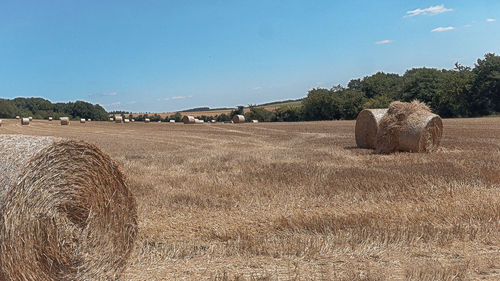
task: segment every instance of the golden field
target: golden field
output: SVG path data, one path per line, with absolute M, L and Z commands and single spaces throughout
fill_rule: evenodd
M 230 114 L 232 110 L 230 109 L 222 109 L 220 110 L 197 111 L 178 112 L 183 116 L 188 116 L 186 115 L 197 116 L 206 116 L 215 117 L 215 116 L 223 114 L 230 115 Z M 157 114 L 163 118 L 163 119 L 173 115 L 177 113 L 175 112 L 168 112 L 166 113 L 133 113 L 131 116 L 136 117 L 140 115 L 148 114 L 150 116 Z M 272 111 L 277 109 L 283 106 L 284 105 L 275 105 L 273 106 L 259 106 L 259 108 L 264 108 L 265 110 Z M 250 112 L 250 109 L 246 106 L 243 111 L 245 113 Z M 291 104 L 291 106 L 297 106 L 292 104 Z M 285 103 L 284 106 L 288 106 Z
M 4 120 L 0 133 L 53 136 L 85 140 L 96 144 L 120 164 L 138 201 L 139 231 L 134 252 L 122 280 L 500 280 L 500 118 L 444 120 L 444 135 L 441 148 L 434 153 L 378 155 L 369 150 L 355 148 L 354 121 L 305 122 L 301 123 L 213 124 L 192 125 L 159 123 L 116 124 L 109 122 L 72 123 L 68 126 L 60 126 L 58 121 L 33 121 L 30 126 L 21 126 L 19 120 Z

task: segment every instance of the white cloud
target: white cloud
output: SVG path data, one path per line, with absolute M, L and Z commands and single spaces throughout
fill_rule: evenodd
M 448 27 L 439 27 L 432 30 L 430 31 L 433 32 L 443 32 L 453 30 L 455 29 L 455 27 L 451 27 L 452 26 Z
M 417 9 L 409 11 L 407 11 L 407 15 L 404 17 L 411 17 L 421 15 L 435 15 L 447 12 L 449 12 L 453 11 L 453 9 L 445 8 L 444 4 L 436 6 L 430 6 L 429 8 L 421 9 Z
M 253 90 L 256 91 L 260 90 L 263 88 L 260 86 L 256 86 L 258 87 L 254 87 Z
M 138 103 L 135 101 L 129 101 L 131 102 L 127 102 L 127 104 L 132 105 Z
M 101 97 L 112 96 L 116 96 L 119 94 L 116 92 L 111 92 L 109 93 L 103 93 L 89 94 L 89 97 Z
M 157 101 L 163 101 L 178 100 L 183 99 L 190 98 L 193 96 L 189 95 L 191 96 L 177 96 L 169 97 L 165 98 L 157 99 Z
M 490 22 L 495 22 L 496 20 L 497 19 L 493 19 L 489 18 L 485 21 Z
M 110 104 L 104 105 L 107 107 L 115 107 L 121 105 L 121 102 L 115 102 Z
M 381 40 L 383 41 L 378 41 L 374 43 L 377 45 L 388 44 L 394 42 L 391 40 Z

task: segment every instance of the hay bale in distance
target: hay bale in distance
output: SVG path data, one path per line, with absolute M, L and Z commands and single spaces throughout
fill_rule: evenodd
M 172 119 L 173 120 L 169 120 L 169 123 L 175 123 L 176 121 Z
M 0 120 L 0 128 L 2 126 L 3 120 Z
M 53 117 L 48 117 L 48 121 L 53 121 Z
M 93 120 L 89 118 L 89 119 L 86 120 L 89 122 L 91 122 Z
M 150 123 L 150 119 L 147 118 L 145 119 L 144 120 L 145 123 Z
M 16 116 L 16 119 L 20 119 L 20 116 Z
M 242 115 L 234 115 L 232 119 L 233 122 L 236 123 L 244 123 L 245 121 L 245 117 Z
M 131 119 L 130 121 L 133 122 L 135 122 L 135 119 Z
M 86 119 L 82 118 L 81 120 L 80 118 L 80 123 L 85 123 L 86 121 Z
M 195 124 L 203 124 L 204 122 L 204 120 L 195 119 Z
M 216 123 L 216 120 L 213 119 L 209 121 L 212 123 Z
M 184 124 L 195 124 L 195 118 L 192 116 L 183 116 L 182 120 Z
M 111 122 L 114 122 L 114 118 L 109 118 L 110 123 Z
M 122 123 L 123 121 L 123 117 L 121 116 L 115 116 L 114 120 L 115 118 L 115 123 Z
M 255 123 L 259 123 L 259 121 L 257 120 L 253 120 L 250 122 Z
M 21 121 L 21 125 L 29 125 L 30 123 L 30 122 L 29 118 L 22 118 Z
M 117 280 L 122 272 L 132 249 L 137 230 L 136 203 L 117 164 L 96 146 L 83 142 L 46 137 L 38 137 L 15 135 L 0 135 L 0 170 L 5 172 L 0 173 L 0 206 L 2 213 L 0 233 L 0 274 L 6 280 Z
M 441 118 L 437 115 L 433 114 L 429 108 L 423 103 L 416 101 L 410 103 L 400 102 L 397 101 L 390 104 L 387 112 L 380 121 L 377 134 L 376 149 L 377 153 L 389 153 L 397 151 L 420 152 L 431 151 L 438 147 L 442 137 L 443 127 Z
M 29 118 L 28 116 L 29 121 L 32 121 L 33 119 L 34 118 L 30 116 Z
M 70 120 L 69 117 L 60 117 L 60 124 L 63 125 L 68 125 L 70 124 Z
M 355 131 L 355 137 L 357 146 L 363 148 L 367 148 L 376 149 L 376 142 L 377 134 L 379 123 L 382 118 L 387 111 L 387 109 L 363 109 L 358 115 L 356 120 Z
M 124 123 L 130 123 L 130 120 L 128 119 L 124 119 Z

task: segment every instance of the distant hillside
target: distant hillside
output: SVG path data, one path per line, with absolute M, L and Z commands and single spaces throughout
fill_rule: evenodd
M 258 107 L 273 106 L 279 106 L 294 105 L 298 105 L 302 102 L 303 98 L 299 98 L 301 99 L 292 99 L 281 101 L 271 102 L 257 105 Z

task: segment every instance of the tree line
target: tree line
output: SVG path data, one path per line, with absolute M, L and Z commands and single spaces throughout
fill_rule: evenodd
M 82 118 L 100 121 L 108 120 L 108 114 L 104 108 L 97 104 L 94 105 L 90 103 L 82 101 L 63 103 L 54 103 L 42 98 L 16 98 L 11 100 L 5 99 L 0 99 L 0 118 L 15 118 L 16 116 L 25 117 L 32 117 L 36 119 L 46 119 L 50 117 L 57 119 L 60 117 L 69 117 L 72 119 L 78 119 Z
M 500 56 L 491 53 L 485 55 L 483 59 L 478 59 L 473 68 L 456 63 L 454 69 L 415 68 L 408 70 L 402 75 L 379 72 L 373 75 L 351 80 L 346 87 L 339 85 L 329 89 L 319 88 L 312 89 L 302 101 L 302 106 L 286 106 L 270 111 L 260 107 L 250 106 L 250 111 L 244 115 L 248 119 L 255 119 L 261 121 L 293 121 L 354 119 L 361 110 L 367 108 L 385 108 L 394 100 L 409 101 L 416 99 L 425 103 L 436 113 L 443 117 L 449 118 L 456 117 L 476 117 L 500 113 Z

